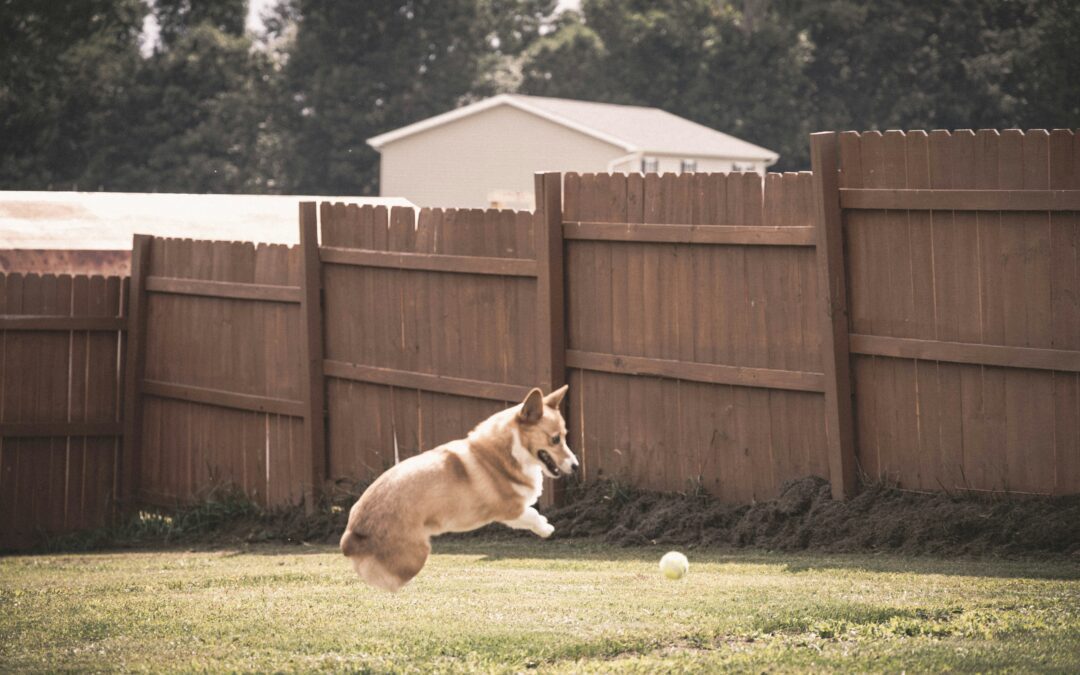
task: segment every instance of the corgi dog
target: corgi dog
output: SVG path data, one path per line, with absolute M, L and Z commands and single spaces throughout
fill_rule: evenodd
M 370 485 L 351 509 L 346 530 L 339 541 L 343 554 L 351 559 L 355 571 L 367 584 L 390 591 L 399 590 L 421 570 L 430 554 L 430 538 L 441 533 L 470 531 L 496 521 L 517 529 L 527 529 L 546 539 L 555 529 L 533 506 L 541 495 L 544 475 L 554 478 L 577 471 L 579 462 L 566 443 L 566 424 L 558 408 L 568 388 L 564 386 L 545 397 L 539 388 L 532 389 L 522 403 L 497 413 L 477 425 L 465 439 L 456 440 L 404 460 L 382 474 Z

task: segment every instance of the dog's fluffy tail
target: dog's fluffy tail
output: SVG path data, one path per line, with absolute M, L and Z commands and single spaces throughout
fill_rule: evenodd
M 340 539 L 340 547 L 344 555 L 348 557 L 356 556 L 368 552 L 369 548 L 369 541 L 366 536 L 348 529 L 347 529 Z

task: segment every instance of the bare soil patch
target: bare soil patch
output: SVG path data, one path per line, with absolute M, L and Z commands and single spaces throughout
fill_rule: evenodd
M 690 549 L 746 547 L 773 550 L 837 553 L 886 552 L 911 555 L 984 557 L 1003 556 L 1043 557 L 1064 556 L 1080 559 L 1080 495 L 1057 497 L 916 493 L 881 484 L 865 486 L 858 496 L 846 501 L 833 500 L 828 482 L 815 476 L 787 482 L 776 499 L 745 505 L 722 504 L 704 493 L 676 494 L 642 491 L 611 481 L 569 486 L 565 505 L 544 512 L 556 528 L 554 538 L 592 538 L 620 546 L 666 546 Z M 80 550 L 135 546 L 214 546 L 276 542 L 291 543 L 336 543 L 347 522 L 348 511 L 365 486 L 340 483 L 320 508 L 306 514 L 301 507 L 268 511 L 257 508 L 235 491 L 214 492 L 196 505 L 162 512 L 143 512 L 138 519 L 116 527 L 47 540 L 43 550 Z M 493 525 L 475 531 L 446 538 L 496 538 L 535 537 L 530 533 Z
M 602 482 L 572 488 L 565 505 L 546 514 L 556 528 L 555 537 L 600 537 L 610 543 L 625 546 L 656 545 L 750 547 L 789 551 L 856 552 L 878 551 L 908 554 L 979 556 L 1008 555 L 1080 555 L 1080 495 L 1054 497 L 958 495 L 910 492 L 881 484 L 866 486 L 856 497 L 846 501 L 833 500 L 828 482 L 815 476 L 787 482 L 776 499 L 742 506 L 723 504 L 704 494 L 665 494 L 628 489 L 616 483 Z

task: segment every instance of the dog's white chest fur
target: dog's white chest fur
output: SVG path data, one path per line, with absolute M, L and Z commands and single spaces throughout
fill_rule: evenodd
M 543 473 L 541 464 L 521 443 L 520 435 L 517 429 L 512 429 L 513 442 L 512 455 L 522 468 L 524 473 L 530 478 L 531 486 L 523 486 L 515 485 L 515 489 L 526 499 L 526 505 L 531 506 L 537 502 L 543 490 Z

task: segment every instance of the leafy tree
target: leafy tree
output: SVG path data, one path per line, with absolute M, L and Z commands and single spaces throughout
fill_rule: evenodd
M 1075 127 L 1080 117 L 1080 6 L 1075 0 L 942 0 L 930 4 L 895 0 L 584 0 L 581 11 L 552 16 L 556 0 L 280 0 L 261 38 L 243 34 L 247 0 L 98 0 L 55 2 L 0 0 L 0 188 L 370 193 L 377 191 L 378 156 L 365 139 L 503 90 L 659 107 L 781 152 L 780 170 L 808 167 L 808 132 L 825 129 L 1005 127 Z M 139 51 L 143 19 L 150 10 L 160 29 L 160 40 L 148 55 Z
M 944 0 L 932 3 L 911 3 L 906 0 L 746 0 L 736 3 L 707 0 L 584 0 L 582 21 L 566 21 L 531 47 L 523 69 L 523 92 L 656 106 L 781 152 L 778 169 L 808 168 L 808 132 L 847 129 L 1076 126 L 1080 113 L 1080 5 L 1073 0 Z
M 288 129 L 292 149 L 287 168 L 295 191 L 356 194 L 377 193 L 378 155 L 365 142 L 368 137 L 450 110 L 472 99 L 492 93 L 499 85 L 489 76 L 505 57 L 533 42 L 540 35 L 542 15 L 552 9 L 552 0 L 512 3 L 507 0 L 399 0 L 395 2 L 352 3 L 339 0 L 296 0 L 297 30 L 284 73 L 286 104 L 292 108 Z
M 1065 128 L 1080 126 L 1080 4 L 1071 0 L 1045 0 L 1041 2 L 1026 2 L 1019 21 L 1007 14 L 987 39 L 985 52 L 967 60 L 965 64 L 971 77 L 1001 100 L 1001 112 L 991 124 L 1006 126 Z
M 106 107 L 120 88 L 131 64 L 138 59 L 138 39 L 145 10 L 140 0 L 83 0 L 79 2 L 37 2 L 33 0 L 0 0 L 0 188 L 21 189 L 69 188 L 78 182 L 90 158 L 89 140 L 93 133 L 96 113 Z
M 608 91 L 605 70 L 608 59 L 604 41 L 591 26 L 586 25 L 578 12 L 563 12 L 557 21 L 555 30 L 548 36 L 538 40 L 526 51 L 523 57 L 521 91 L 528 94 L 586 100 L 592 99 L 610 101 L 617 93 Z
M 247 9 L 247 0 L 153 0 L 153 11 L 159 27 L 161 43 L 169 47 L 194 27 L 209 25 L 222 33 L 234 36 L 241 36 L 244 32 Z
M 110 190 L 137 191 L 218 192 L 273 192 L 279 190 L 283 181 L 273 155 L 278 152 L 270 122 L 272 68 L 265 53 L 253 51 L 250 38 L 228 34 L 211 23 L 205 22 L 184 29 L 136 67 L 125 95 L 104 113 L 98 147 L 87 177 L 89 181 Z
M 665 0 L 661 2 L 606 0 L 585 0 L 582 19 L 572 17 L 563 20 L 555 31 L 530 47 L 524 69 L 523 92 L 658 107 L 789 155 L 805 142 L 805 123 L 798 104 L 807 86 L 801 71 L 807 52 L 796 33 L 762 3 L 746 3 L 753 11 L 749 21 L 746 11 L 708 0 Z

